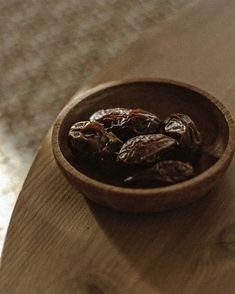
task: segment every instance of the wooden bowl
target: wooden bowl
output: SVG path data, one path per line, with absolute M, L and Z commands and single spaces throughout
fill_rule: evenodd
M 98 86 L 77 97 L 61 111 L 57 118 L 53 129 L 52 138 L 53 153 L 59 167 L 68 180 L 83 194 L 92 201 L 111 208 L 136 213 L 142 212 L 146 213 L 166 210 L 178 207 L 191 202 L 208 193 L 226 171 L 232 159 L 235 148 L 235 132 L 234 123 L 228 111 L 218 100 L 209 94 L 190 85 L 169 80 L 157 79 L 141 79 L 139 80 L 132 80 L 112 82 Z M 156 114 L 162 119 L 172 113 L 178 112 L 188 114 L 196 123 L 202 135 L 204 143 L 204 152 L 200 164 L 200 173 L 192 179 L 173 185 L 165 187 L 146 189 L 137 189 L 121 187 L 110 184 L 104 176 L 92 174 L 91 170 L 84 167 L 75 167 L 68 144 L 67 137 L 69 129 L 74 122 L 81 120 L 87 120 L 91 114 L 100 109 L 113 107 L 142 108 Z

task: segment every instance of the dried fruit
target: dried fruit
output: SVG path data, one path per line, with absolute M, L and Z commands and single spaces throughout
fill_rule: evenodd
M 82 121 L 78 122 L 71 126 L 68 137 L 69 137 L 69 143 L 73 152 L 76 156 L 89 159 L 91 161 L 102 161 L 107 160 L 116 159 L 117 153 L 120 149 L 122 145 L 122 141 L 116 137 L 112 132 L 107 133 L 103 126 L 97 122 Z
M 103 123 L 105 128 L 107 128 L 111 125 L 113 118 L 109 117 L 111 115 L 115 116 L 115 117 L 117 120 L 127 116 L 130 110 L 131 109 L 123 108 L 111 108 L 109 109 L 102 109 L 97 111 L 90 117 L 90 121 L 99 121 L 99 120 Z M 109 120 L 110 118 L 110 122 Z
M 184 114 L 177 113 L 175 114 L 171 114 L 164 122 L 164 130 L 165 134 L 177 140 L 178 141 L 180 146 L 183 150 L 188 156 L 189 158 L 193 158 L 197 154 L 201 147 L 202 143 L 202 141 L 200 133 L 197 128 L 195 124 L 189 116 Z
M 191 118 L 187 115 L 178 113 L 169 115 L 164 123 L 155 115 L 141 109 L 111 108 L 97 111 L 90 117 L 90 121 L 83 121 L 75 123 L 70 129 L 68 136 L 68 141 L 74 157 L 74 165 L 78 168 L 83 168 L 84 163 L 84 173 L 92 167 L 88 172 L 99 179 L 104 177 L 106 182 L 118 185 L 139 188 L 149 188 L 170 185 L 186 180 L 194 176 L 204 169 L 203 165 L 205 162 L 205 152 L 201 153 L 202 140 L 200 133 Z M 206 160 L 210 159 L 207 155 Z
M 109 131 L 111 131 L 115 134 L 120 138 L 124 140 L 128 139 L 135 136 L 145 134 L 150 134 L 159 132 L 160 128 L 161 128 L 162 124 L 161 120 L 155 115 L 141 109 L 111 108 L 113 109 L 100 110 L 93 114 L 90 118 L 91 121 L 97 121 L 102 124 L 103 124 L 105 128 Z
M 117 159 L 120 162 L 130 166 L 135 165 L 144 165 L 148 164 L 153 163 L 164 158 L 164 156 L 175 148 L 178 142 L 174 139 L 162 134 L 151 134 L 149 135 L 143 135 L 135 137 L 130 139 L 125 143 L 123 145 L 118 154 Z
M 157 163 L 152 167 L 144 170 L 134 175 L 129 177 L 124 180 L 124 184 L 131 187 L 145 188 L 148 187 L 154 187 L 167 185 L 171 185 L 188 179 L 192 177 L 194 173 L 194 170 L 191 164 L 189 163 L 178 161 L 169 160 L 163 161 Z

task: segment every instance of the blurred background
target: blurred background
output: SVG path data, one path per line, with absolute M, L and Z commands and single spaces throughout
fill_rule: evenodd
M 148 29 L 156 27 L 161 23 L 174 16 L 182 9 L 197 0 L 79 0 L 0 0 L 0 74 L 0 168 L 0 253 L 10 217 L 19 192 L 26 176 L 40 142 L 47 132 L 58 113 L 76 91 L 90 81 L 109 60 L 122 52 Z

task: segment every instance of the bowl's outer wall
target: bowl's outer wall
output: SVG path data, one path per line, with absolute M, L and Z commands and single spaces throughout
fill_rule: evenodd
M 106 206 L 118 210 L 135 213 L 148 213 L 168 210 L 183 206 L 196 200 L 207 194 L 219 181 L 221 178 L 221 174 L 226 171 L 232 159 L 232 153 L 231 157 L 223 167 L 224 169 L 203 181 L 200 186 L 198 185 L 189 189 L 180 189 L 176 191 L 157 193 L 150 195 L 129 195 L 128 190 L 125 192 L 114 191 L 108 188 L 104 189 L 98 186 L 89 184 L 81 179 L 76 177 L 71 173 L 66 170 L 57 162 L 62 172 L 67 179 L 74 187 L 76 189 L 92 201 L 104 206 Z M 80 197 L 81 193 L 78 193 L 78 197 Z

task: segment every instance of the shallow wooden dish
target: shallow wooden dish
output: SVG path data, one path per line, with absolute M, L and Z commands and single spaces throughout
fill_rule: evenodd
M 186 84 L 169 80 L 157 79 L 141 79 L 107 83 L 94 88 L 84 93 L 64 108 L 57 118 L 53 129 L 52 140 L 53 152 L 58 165 L 68 180 L 88 198 L 99 204 L 123 211 L 136 212 L 153 212 L 166 210 L 187 204 L 208 193 L 226 171 L 232 159 L 235 148 L 235 131 L 233 121 L 229 113 L 221 103 L 209 94 L 194 87 Z M 134 189 L 115 186 L 107 183 L 105 178 L 96 177 L 83 168 L 78 170 L 74 166 L 70 151 L 67 144 L 67 136 L 70 126 L 75 122 L 81 120 L 87 120 L 92 113 L 100 108 L 118 107 L 143 108 L 158 115 L 162 120 L 171 113 L 178 112 L 189 114 L 196 123 L 202 135 L 204 143 L 204 153 L 200 165 L 201 172 L 192 179 L 171 186 L 148 189 Z

